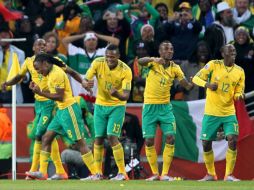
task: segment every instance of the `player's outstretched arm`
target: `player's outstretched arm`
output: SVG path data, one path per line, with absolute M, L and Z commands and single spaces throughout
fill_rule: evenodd
M 91 96 L 93 94 L 92 89 L 94 85 L 94 80 L 83 79 L 82 82 L 82 87 L 88 91 L 89 93 L 90 91 Z
M 83 80 L 80 74 L 78 72 L 67 66 L 66 67 L 65 73 L 66 72 L 68 74 L 78 82 L 79 82 L 81 85 Z
M 165 64 L 165 60 L 163 58 L 155 57 L 145 57 L 138 59 L 138 63 L 142 66 L 146 66 L 149 64 L 147 63 L 154 62 L 162 65 Z
M 180 81 L 180 85 L 186 89 L 188 91 L 192 90 L 194 86 L 194 84 L 193 83 L 188 81 L 184 78 L 184 79 Z
M 21 80 L 25 77 L 19 74 L 18 74 L 10 80 L 5 82 L 1 84 L 3 91 L 5 91 L 7 87 L 7 86 L 11 86 L 16 84 L 21 81 Z

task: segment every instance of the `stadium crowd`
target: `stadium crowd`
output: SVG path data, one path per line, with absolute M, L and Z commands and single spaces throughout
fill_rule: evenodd
M 158 48 L 160 43 L 165 40 L 171 41 L 174 48 L 173 60 L 180 65 L 187 78 L 193 76 L 209 59 L 221 59 L 220 48 L 227 43 L 233 44 L 237 51 L 236 63 L 244 69 L 246 76 L 246 92 L 251 92 L 254 88 L 251 84 L 253 80 L 253 63 L 254 55 L 253 46 L 254 4 L 252 0 L 226 0 L 222 2 L 217 0 L 194 0 L 190 1 L 174 0 L 165 1 L 161 0 L 120 0 L 102 1 L 47 0 L 23 1 L 19 0 L 11 1 L 6 0 L 2 2 L 10 10 L 20 11 L 24 16 L 15 17 L 16 21 L 9 21 L 18 12 L 12 12 L 2 16 L 0 32 L 1 38 L 26 38 L 25 42 L 1 42 L 1 76 L 0 83 L 4 82 L 10 69 L 10 60 L 9 52 L 16 52 L 21 66 L 26 58 L 34 55 L 33 42 L 38 38 L 46 39 L 46 51 L 58 57 L 69 66 L 84 76 L 91 63 L 96 57 L 104 55 L 107 44 L 111 43 L 119 46 L 121 54 L 120 58 L 131 67 L 133 75 L 132 91 L 128 102 L 143 102 L 143 94 L 147 69 L 138 66 L 137 59 L 146 56 L 158 56 Z M 204 98 L 204 91 L 197 86 L 190 92 L 186 92 L 176 83 L 172 89 L 172 99 L 193 100 Z M 26 79 L 18 86 L 18 103 L 34 103 L 33 93 L 29 90 L 28 85 L 31 79 L 28 74 Z M 71 83 L 74 95 L 84 93 L 89 101 L 94 101 L 96 90 L 96 86 L 93 90 L 93 95 L 88 94 L 76 81 L 71 79 Z M 10 102 L 11 96 L 10 89 L 5 94 L 0 87 L 2 102 Z

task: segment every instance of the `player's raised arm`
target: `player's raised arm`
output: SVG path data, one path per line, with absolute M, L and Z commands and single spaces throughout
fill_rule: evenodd
M 161 65 L 165 64 L 165 60 L 161 58 L 151 57 L 145 57 L 138 59 L 138 63 L 142 66 L 148 66 L 148 63 L 154 62 L 159 64 L 163 64 Z
M 68 66 L 66 66 L 66 68 L 65 72 L 68 74 L 77 81 L 81 84 L 82 84 L 83 80 L 80 74 L 79 73 Z

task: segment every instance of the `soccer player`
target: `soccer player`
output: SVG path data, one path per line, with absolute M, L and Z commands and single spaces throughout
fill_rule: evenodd
M 175 119 L 172 110 L 172 106 L 170 102 L 170 90 L 173 83 L 174 79 L 177 79 L 183 87 L 187 90 L 191 90 L 194 85 L 186 80 L 182 71 L 179 66 L 172 61 L 172 57 L 174 52 L 172 44 L 168 41 L 165 41 L 160 44 L 159 49 L 160 58 L 148 57 L 141 58 L 137 61 L 141 66 L 145 66 L 149 68 L 149 72 L 146 79 L 146 85 L 144 95 L 144 104 L 142 114 L 142 126 L 143 136 L 145 139 L 145 149 L 147 158 L 153 174 L 150 178 L 146 179 L 149 181 L 159 180 L 166 181 L 171 181 L 174 179 L 168 176 L 168 172 L 173 158 L 174 152 L 174 139 L 176 128 Z M 161 176 L 159 174 L 157 160 L 157 156 L 156 151 L 154 145 L 154 140 L 156 129 L 158 123 L 162 131 L 166 137 L 166 141 L 163 153 L 163 167 L 162 171 Z
M 35 59 L 33 64 L 36 71 L 40 74 L 47 78 L 47 83 L 49 91 L 45 91 L 41 88 L 35 82 L 31 82 L 30 87 L 34 93 L 52 100 L 56 102 L 58 109 L 56 112 L 56 114 L 48 126 L 47 131 L 43 137 L 42 144 L 42 149 L 40 153 L 40 170 L 36 172 L 28 172 L 28 176 L 38 179 L 46 179 L 47 175 L 48 159 L 50 155 L 52 141 L 53 141 L 57 134 L 59 134 L 69 139 L 78 148 L 81 153 L 83 161 L 87 166 L 92 174 L 95 175 L 94 161 L 92 153 L 85 143 L 84 136 L 84 123 L 82 119 L 81 110 L 72 94 L 71 88 L 67 74 L 59 67 L 56 65 L 62 65 L 61 61 L 45 53 L 37 55 Z
M 97 172 L 102 176 L 102 164 L 104 152 L 103 142 L 105 137 L 107 137 L 112 148 L 115 161 L 118 167 L 118 174 L 110 180 L 127 180 L 128 177 L 125 171 L 124 155 L 123 148 L 121 144 L 118 139 L 121 133 L 121 130 L 124 119 L 126 106 L 126 101 L 128 100 L 131 88 L 131 84 L 132 76 L 131 69 L 123 62 L 118 58 L 120 57 L 119 50 L 117 46 L 111 44 L 107 47 L 105 57 L 98 58 L 93 61 L 88 71 L 87 70 L 86 78 L 83 83 L 84 88 L 88 90 L 92 89 L 93 83 L 92 78 L 96 76 L 98 83 L 98 92 L 95 104 L 94 115 L 95 137 L 94 152 L 94 156 L 96 168 Z
M 203 155 L 207 171 L 207 175 L 199 181 L 213 181 L 217 179 L 214 163 L 214 156 L 212 148 L 212 141 L 216 139 L 217 130 L 222 126 L 228 143 L 228 149 L 226 153 L 226 170 L 224 180 L 227 181 L 240 181 L 232 175 L 236 161 L 237 151 L 236 147 L 239 130 L 238 123 L 235 113 L 234 100 L 240 100 L 244 98 L 244 85 L 245 77 L 243 69 L 235 64 L 236 51 L 233 45 L 229 44 L 222 47 L 221 51 L 223 60 L 212 60 L 206 64 L 204 68 L 199 71 L 193 78 L 193 82 L 199 86 L 207 88 L 206 93 L 207 93 L 204 117 L 202 123 L 201 139 L 203 144 Z
M 38 170 L 39 164 L 39 159 L 41 147 L 41 142 L 43 134 L 46 132 L 47 127 L 50 122 L 52 118 L 52 112 L 55 106 L 54 101 L 39 95 L 35 93 L 35 116 L 34 123 L 37 127 L 36 134 L 36 138 L 33 151 L 32 165 L 29 171 L 33 172 Z M 16 84 L 26 77 L 26 73 L 29 72 L 31 76 L 33 81 L 40 86 L 40 88 L 45 90 L 48 89 L 47 84 L 47 79 L 35 71 L 33 63 L 35 56 L 42 52 L 46 50 L 46 41 L 42 39 L 38 39 L 34 42 L 33 49 L 35 55 L 27 58 L 22 66 L 20 71 L 15 77 L 8 81 L 2 84 L 4 90 L 7 86 L 15 85 Z M 66 179 L 68 178 L 62 165 L 61 159 L 60 157 L 58 144 L 55 139 L 52 144 L 52 148 L 51 157 L 55 165 L 56 169 L 56 174 L 51 179 Z M 30 179 L 28 176 L 26 179 Z

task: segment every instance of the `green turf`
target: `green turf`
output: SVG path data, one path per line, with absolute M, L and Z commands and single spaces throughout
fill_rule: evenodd
M 165 190 L 225 190 L 254 190 L 254 181 L 229 182 L 217 181 L 219 182 L 208 182 L 186 181 L 163 182 L 157 181 L 159 182 L 147 182 L 143 180 L 137 180 L 139 181 L 134 180 L 121 182 L 103 181 L 81 181 L 77 180 L 59 181 L 31 181 L 19 180 L 15 181 L 7 180 L 0 180 L 0 190 Z

